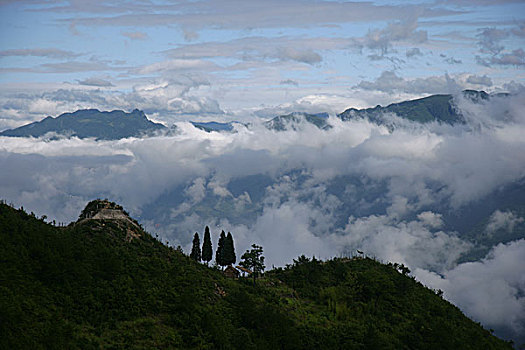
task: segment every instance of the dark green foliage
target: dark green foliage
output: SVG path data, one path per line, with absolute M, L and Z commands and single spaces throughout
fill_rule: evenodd
M 241 257 L 240 266 L 252 270 L 253 282 L 255 286 L 255 280 L 258 275 L 264 271 L 265 267 L 264 263 L 265 257 L 261 255 L 263 252 L 263 248 L 255 244 L 252 244 L 252 249 L 245 252 Z
M 218 241 L 218 244 L 215 256 L 217 266 L 225 266 L 228 264 L 225 262 L 224 255 L 224 250 L 226 242 L 226 238 L 224 230 L 222 230 Z
M 235 264 L 236 260 L 236 258 L 234 244 L 232 235 L 229 231 L 224 242 L 224 247 L 222 259 L 223 259 L 225 265 L 231 265 Z
M 202 250 L 202 260 L 206 262 L 207 265 L 209 263 L 208 262 L 212 260 L 213 251 L 212 250 L 212 246 L 209 228 L 210 227 L 206 226 L 204 236 Z
M 166 129 L 166 127 L 161 124 L 148 120 L 144 113 L 136 109 L 129 113 L 123 111 L 117 110 L 109 112 L 102 112 L 95 109 L 77 110 L 72 113 L 65 113 L 55 118 L 49 117 L 37 122 L 22 126 L 18 128 L 4 131 L 0 135 L 5 136 L 28 137 L 40 137 L 47 133 L 52 132 L 85 138 L 107 139 L 107 140 L 124 138 L 134 136 L 139 136 L 145 133 Z
M 402 348 L 425 349 L 448 349 L 511 348 L 510 344 L 496 341 L 488 331 L 471 321 L 465 322 L 466 318 L 459 309 L 439 297 L 435 292 L 424 287 L 418 282 L 406 275 L 408 271 L 405 266 L 394 264 L 384 265 L 370 259 L 335 259 L 324 262 L 302 256 L 283 269 L 276 269 L 266 273 L 267 277 L 274 277 L 288 285 L 293 286 L 297 298 L 310 300 L 313 304 L 310 311 L 305 313 L 304 327 L 315 332 L 320 332 L 316 328 L 322 325 L 321 330 L 334 336 L 325 346 L 331 342 L 342 348 L 341 344 L 346 344 L 346 348 L 362 348 L 397 349 Z M 325 311 L 319 314 L 317 310 L 323 306 Z M 340 331 L 347 328 L 347 332 Z M 324 344 L 320 342 L 312 345 Z
M 201 256 L 200 241 L 198 233 L 196 232 L 194 236 L 193 241 L 192 250 L 190 254 L 190 258 L 196 261 L 201 261 Z
M 395 268 L 367 259 L 336 259 L 324 262 L 304 257 L 296 259 L 292 266 L 267 272 L 254 289 L 248 279 L 231 280 L 224 277 L 221 272 L 207 267 L 164 245 L 146 233 L 129 241 L 119 222 L 108 220 L 87 220 L 62 228 L 55 227 L 21 211 L 0 203 L 0 349 L 242 349 L 364 349 L 371 348 L 414 349 L 511 349 L 510 345 L 493 336 L 477 324 L 469 320 L 455 307 Z

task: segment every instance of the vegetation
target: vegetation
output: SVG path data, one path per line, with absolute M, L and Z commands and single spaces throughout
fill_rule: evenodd
M 212 259 L 212 255 L 213 253 L 211 240 L 209 228 L 210 227 L 206 226 L 204 236 L 202 250 L 202 260 L 205 261 L 207 265 Z
M 263 251 L 263 247 L 253 244 L 251 250 L 247 250 L 241 257 L 240 267 L 241 266 L 252 271 L 253 281 L 255 287 L 255 280 L 258 275 L 264 271 L 265 267 L 264 262 L 265 258 L 266 257 L 262 256 Z
M 5 349 L 124 349 L 135 348 L 218 349 L 511 349 L 511 345 L 497 338 L 467 318 L 455 307 L 399 270 L 399 266 L 385 265 L 369 259 L 336 259 L 325 261 L 300 257 L 289 266 L 266 272 L 254 287 L 249 279 L 228 279 L 218 269 L 210 268 L 163 244 L 144 231 L 139 232 L 130 240 L 126 229 L 116 220 L 85 219 L 65 227 L 56 227 L 20 210 L 0 203 L 0 348 Z
M 236 257 L 234 243 L 232 233 L 228 232 L 224 243 L 224 250 L 222 254 L 223 256 L 223 262 L 227 265 L 231 265 L 235 264 L 236 260 Z
M 196 232 L 193 239 L 192 250 L 190 254 L 190 258 L 196 261 L 201 261 L 201 256 L 200 241 L 198 233 Z
M 228 265 L 225 263 L 224 254 L 224 250 L 226 242 L 226 238 L 224 230 L 222 230 L 218 242 L 218 244 L 215 256 L 216 261 L 216 265 L 220 266 L 222 267 Z

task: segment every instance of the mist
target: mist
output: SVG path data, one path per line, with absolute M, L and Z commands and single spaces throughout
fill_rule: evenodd
M 500 96 L 476 103 L 458 96 L 454 101 L 468 121 L 464 124 L 413 123 L 391 115 L 385 117 L 389 125 L 377 125 L 366 120 L 341 121 L 333 115 L 327 122 L 333 127 L 325 131 L 305 122 L 283 131 L 268 130 L 260 121 L 247 126 L 236 124 L 233 133 L 205 132 L 186 122 L 176 122 L 178 132 L 141 139 L 133 138 L 111 141 L 71 138 L 0 138 L 0 192 L 2 199 L 58 222 L 74 222 L 87 202 L 95 198 L 108 198 L 121 204 L 151 232 L 188 252 L 193 233 L 210 225 L 214 240 L 222 229 L 233 232 L 238 256 L 253 243 L 263 245 L 268 266 L 283 266 L 302 254 L 324 258 L 353 255 L 359 249 L 372 258 L 406 264 L 417 278 L 432 288 L 442 289 L 446 298 L 460 306 L 465 313 L 506 337 L 515 337 L 523 333 L 525 318 L 525 273 L 519 264 L 525 255 L 524 240 L 497 243 L 478 261 L 466 262 L 461 260 L 476 244 L 447 220 L 451 214 L 483 201 L 490 194 L 525 178 L 525 95 L 524 91 L 510 96 Z M 483 229 L 486 235 L 500 230 L 512 232 L 524 222 L 523 213 L 494 209 Z M 497 288 L 490 280 L 497 274 L 502 279 Z

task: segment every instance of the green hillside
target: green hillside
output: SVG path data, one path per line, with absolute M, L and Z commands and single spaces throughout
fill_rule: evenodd
M 235 349 L 510 349 L 511 345 L 495 337 L 465 316 L 455 307 L 408 276 L 405 267 L 381 264 L 369 259 L 336 259 L 324 262 L 301 257 L 285 268 L 270 271 L 253 286 L 250 279 L 229 280 L 218 270 L 193 261 L 184 254 L 161 243 L 144 231 L 134 220 L 123 217 L 116 205 L 95 206 L 92 202 L 79 221 L 66 227 L 56 227 L 32 215 L 0 203 L 0 349 L 126 349 L 130 348 Z

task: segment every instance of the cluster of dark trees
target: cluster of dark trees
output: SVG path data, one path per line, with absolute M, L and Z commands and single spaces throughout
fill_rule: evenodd
M 217 265 L 222 267 L 235 264 L 236 258 L 234 243 L 232 234 L 230 232 L 226 235 L 223 229 L 218 240 L 217 249 L 215 255 L 215 261 Z M 199 234 L 196 232 L 193 239 L 192 251 L 189 256 L 196 261 L 204 261 L 207 265 L 213 259 L 213 252 L 209 227 L 206 225 L 203 242 L 201 250 Z

